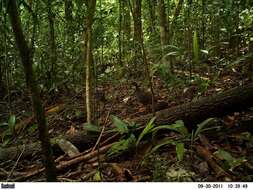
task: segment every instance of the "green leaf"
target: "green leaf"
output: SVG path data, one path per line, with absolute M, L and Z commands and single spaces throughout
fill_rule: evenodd
M 214 153 L 214 154 L 222 160 L 225 160 L 226 161 L 225 164 L 226 165 L 230 167 L 229 170 L 231 171 L 235 168 L 241 165 L 247 161 L 244 157 L 240 158 L 236 158 L 232 156 L 229 152 L 222 150 L 224 149 L 219 149 L 219 150 Z
M 86 122 L 83 126 L 84 129 L 90 132 L 95 132 L 99 133 L 101 130 L 102 129 L 98 126 L 91 124 L 87 123 Z
M 128 133 L 128 124 L 124 122 L 120 119 L 117 117 L 113 115 L 111 116 L 113 124 L 117 128 L 110 131 L 115 131 L 120 133 L 121 134 Z
M 194 31 L 193 43 L 193 47 L 194 59 L 195 63 L 197 63 L 198 65 L 199 61 L 199 51 L 200 51 L 198 43 L 198 36 L 197 31 Z
M 10 129 L 14 129 L 14 127 L 16 123 L 16 119 L 15 115 L 11 115 L 8 121 L 8 126 Z
M 5 138 L 1 146 L 3 147 L 7 146 L 10 142 L 11 141 L 11 137 L 9 135 L 8 138 Z
M 8 144 L 12 138 L 13 136 L 13 130 L 12 132 L 11 128 L 10 128 L 6 129 L 6 130 L 2 132 L 1 137 L 2 145 L 4 146 Z
M 209 127 L 213 122 L 214 124 L 215 118 L 209 118 L 205 120 L 199 124 L 197 126 L 196 132 L 194 134 L 194 139 L 201 133 L 204 131 L 206 131 L 214 128 L 206 128 Z
M 221 149 L 217 149 L 219 150 L 214 153 L 214 154 L 220 158 L 221 160 L 225 160 L 229 162 L 229 163 L 233 162 L 235 158 L 228 152 Z
M 157 150 L 161 147 L 169 144 L 175 145 L 176 142 L 173 140 L 166 138 L 164 140 L 153 148 L 152 149 L 150 152 L 150 154 L 151 154 Z
M 153 117 L 149 122 L 145 128 L 143 130 L 139 136 L 139 137 L 136 143 L 136 146 L 138 146 L 142 138 L 152 130 L 154 126 L 154 122 L 156 118 L 157 117 Z
M 38 127 L 38 125 L 37 124 L 33 124 L 33 125 L 29 127 L 28 132 L 29 134 L 33 134 L 36 130 Z
M 98 182 L 102 181 L 102 174 L 98 169 L 97 171 L 93 177 L 93 180 Z
M 184 143 L 176 143 L 176 147 L 177 159 L 180 161 L 182 161 L 184 156 L 185 149 L 184 148 Z
M 184 126 L 184 122 L 181 120 L 179 120 L 174 123 L 176 124 L 166 125 L 158 126 L 151 131 L 156 133 L 160 130 L 163 129 L 167 129 L 175 131 L 179 133 L 183 136 L 187 136 L 189 133 L 188 134 L 188 129 Z
M 132 133 L 129 138 L 121 140 L 113 144 L 113 146 L 108 150 L 107 154 L 109 157 L 116 156 L 117 156 L 125 152 L 130 148 L 135 145 L 136 141 L 136 139 L 134 135 Z

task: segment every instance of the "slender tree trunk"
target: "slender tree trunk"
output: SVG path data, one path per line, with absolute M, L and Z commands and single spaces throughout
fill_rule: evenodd
M 150 17 L 150 24 L 149 29 L 150 27 L 150 32 L 152 32 L 152 33 L 156 31 L 155 27 L 156 25 L 156 21 L 155 23 L 156 19 L 156 10 L 155 12 L 156 6 L 156 0 L 155 1 L 153 0 L 148 0 L 147 3 L 148 1 L 148 6 Z
M 129 51 L 129 50 L 131 46 L 130 43 L 131 45 L 130 39 L 131 41 L 131 20 L 130 9 L 128 5 L 128 1 L 126 0 L 122 0 L 122 9 L 123 13 L 122 30 L 123 35 L 122 39 L 122 54 L 127 57 L 129 56 L 126 56 Z
M 71 46 L 71 49 L 68 51 L 66 52 L 71 55 L 72 55 L 73 47 L 72 49 L 74 41 L 73 26 L 73 16 L 72 12 L 73 6 L 72 0 L 64 0 L 65 10 L 64 8 L 65 14 L 65 19 L 66 23 L 65 34 L 66 36 L 65 43 L 67 47 L 70 46 Z M 68 59 L 65 61 L 69 62 L 70 60 Z
M 3 68 L 1 63 L 0 65 L 0 99 L 4 97 L 6 94 L 6 89 L 3 79 Z
M 94 77 L 93 76 L 93 62 L 92 43 L 92 31 L 93 17 L 95 12 L 96 6 L 96 0 L 88 0 L 87 2 L 87 6 L 86 31 L 86 38 L 85 40 L 87 45 L 86 46 L 86 57 L 85 61 L 86 71 L 86 103 L 87 119 L 87 123 L 94 123 L 94 112 L 93 108 L 92 103 L 94 99 L 94 93 L 92 82 Z
M 66 27 L 66 31 L 67 37 L 68 37 L 70 42 L 73 42 L 74 35 L 72 33 L 72 28 L 73 16 L 72 12 L 73 6 L 72 0 L 64 0 L 65 10 L 64 8 L 65 12 Z
M 15 38 L 16 44 L 19 50 L 22 62 L 24 67 L 26 82 L 31 94 L 34 112 L 38 125 L 39 134 L 39 138 L 41 142 L 42 147 L 42 151 L 44 155 L 45 159 L 45 164 L 47 181 L 57 181 L 56 173 L 56 169 L 53 156 L 48 132 L 48 128 L 46 124 L 45 115 L 41 100 L 39 94 L 39 90 L 37 85 L 32 67 L 33 61 L 32 62 L 31 52 L 25 40 L 25 37 L 22 30 L 21 23 L 15 0 L 9 0 L 8 12 Z
M 152 80 L 152 76 L 150 76 L 150 72 L 149 65 L 147 59 L 146 51 L 144 45 L 144 40 L 143 36 L 141 16 L 142 16 L 141 9 L 141 0 L 133 0 L 132 15 L 133 15 L 134 25 L 134 41 L 138 44 L 134 47 L 137 48 L 136 50 L 136 56 L 137 58 L 141 58 L 142 63 L 145 69 L 145 71 L 146 77 L 145 75 L 146 80 L 148 80 L 152 95 L 152 110 L 153 114 L 155 114 L 154 103 L 154 94 Z
M 133 0 L 132 3 L 132 13 L 134 24 L 134 42 L 135 54 L 138 59 L 142 57 L 142 52 L 141 48 L 143 43 L 142 29 L 141 12 L 141 4 L 142 0 Z
M 51 66 L 49 75 L 50 85 L 49 87 L 51 88 L 55 79 L 56 74 L 55 71 L 55 67 L 57 59 L 56 50 L 55 38 L 54 23 L 54 16 L 52 10 L 52 1 L 54 0 L 48 0 L 47 5 L 48 16 L 49 30 L 49 48 L 50 66 Z
M 169 29 L 170 33 L 170 37 L 169 41 L 171 42 L 173 38 L 174 34 L 174 26 L 176 23 L 178 17 L 181 11 L 183 3 L 184 3 L 184 0 L 179 0 L 174 13 L 172 22 L 171 23 Z
M 206 21 L 205 17 L 206 9 L 206 1 L 204 0 L 202 0 L 202 10 L 201 14 L 202 14 L 201 26 L 202 24 L 201 29 L 202 36 L 201 43 L 201 49 L 205 49 L 205 44 L 206 38 L 205 34 L 206 26 Z
M 118 43 L 119 59 L 119 63 L 122 67 L 122 42 L 121 44 L 122 40 L 121 41 L 122 37 L 121 35 L 122 29 L 122 0 L 119 0 L 119 26 L 118 39 Z
M 168 25 L 167 16 L 165 7 L 164 0 L 158 0 L 158 10 L 160 18 L 160 35 L 162 48 L 163 50 L 165 46 L 168 45 L 168 34 L 169 36 Z
M 131 37 L 131 23 L 130 8 L 128 5 L 127 1 L 125 0 L 123 0 L 122 4 L 123 12 L 124 10 L 123 23 L 123 28 L 124 34 L 126 37 L 126 41 L 129 42 Z

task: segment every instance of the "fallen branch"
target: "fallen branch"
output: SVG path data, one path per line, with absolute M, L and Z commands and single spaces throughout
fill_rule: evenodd
M 231 179 L 233 178 L 226 172 L 214 161 L 212 153 L 208 150 L 201 146 L 197 146 L 196 149 L 198 154 L 206 160 L 209 165 L 213 170 L 216 174 L 217 177 L 229 177 Z
M 97 150 L 84 155 L 79 156 L 67 161 L 60 161 L 58 165 L 56 167 L 58 171 L 60 171 L 67 168 L 71 166 L 79 163 L 83 161 L 86 161 L 94 157 L 98 154 L 98 151 L 101 155 L 101 153 L 105 153 L 106 151 L 110 149 L 113 144 L 113 143 L 100 148 L 99 151 Z M 44 173 L 45 168 L 41 168 L 37 170 L 36 170 L 25 175 L 15 179 L 15 181 L 23 181 L 34 176 L 41 174 L 43 171 Z

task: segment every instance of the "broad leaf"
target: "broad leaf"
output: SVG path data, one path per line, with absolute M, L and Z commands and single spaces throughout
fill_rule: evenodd
M 209 127 L 215 120 L 215 118 L 209 118 L 199 124 L 197 126 L 196 132 L 194 134 L 194 140 L 201 132 L 206 131 L 211 129 L 215 129 L 213 128 L 206 128 Z
M 14 129 L 14 127 L 16 123 L 16 116 L 15 115 L 11 115 L 8 121 L 8 126 L 10 129 Z
M 225 165 L 228 166 L 230 171 L 248 161 L 243 157 L 241 158 L 235 158 L 228 152 L 221 149 L 220 149 L 214 153 L 214 154 L 222 160 L 225 160 Z
M 177 159 L 180 161 L 182 161 L 184 156 L 185 148 L 184 147 L 184 143 L 176 143 L 176 147 Z
M 117 128 L 110 131 L 115 131 L 120 133 L 121 134 L 128 133 L 128 124 L 123 121 L 117 117 L 113 115 L 111 116 L 113 124 Z
M 143 130 L 139 136 L 139 137 L 136 143 L 136 146 L 138 146 L 142 138 L 152 130 L 154 126 L 154 122 L 156 118 L 157 117 L 153 117 L 149 122 L 145 128 Z
M 152 149 L 150 152 L 150 154 L 154 152 L 160 148 L 160 147 L 171 144 L 171 145 L 175 145 L 176 142 L 173 140 L 165 138 L 164 140 L 153 148 Z
M 124 139 L 117 142 L 113 144 L 113 146 L 108 150 L 107 155 L 110 157 L 117 156 L 123 153 L 129 149 L 130 148 L 134 146 L 136 142 L 136 139 L 134 135 L 132 133 L 128 139 Z
M 183 136 L 187 136 L 188 134 L 188 130 L 184 125 L 183 121 L 181 120 L 179 120 L 174 123 L 176 124 L 169 125 L 165 125 L 159 126 L 153 129 L 152 132 L 158 133 L 157 132 L 162 129 L 166 129 L 175 131 L 179 133 Z
M 229 162 L 229 163 L 233 162 L 235 158 L 228 152 L 221 149 L 217 149 L 219 150 L 214 153 L 214 154 L 220 158 L 221 160 L 225 160 Z

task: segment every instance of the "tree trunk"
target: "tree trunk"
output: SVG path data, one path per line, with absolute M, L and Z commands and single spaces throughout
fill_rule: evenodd
M 160 36 L 162 48 L 164 51 L 164 48 L 167 44 L 168 46 L 168 34 L 169 36 L 168 25 L 167 16 L 165 7 L 164 0 L 158 0 L 158 10 L 160 18 Z
M 94 99 L 93 87 L 92 83 L 93 79 L 93 74 L 92 70 L 93 66 L 93 62 L 92 43 L 92 31 L 93 17 L 95 12 L 96 4 L 96 0 L 90 0 L 87 2 L 87 6 L 86 31 L 86 35 L 84 36 L 88 37 L 85 39 L 86 45 L 86 57 L 85 61 L 86 71 L 86 103 L 87 119 L 87 123 L 94 123 L 94 110 L 92 104 L 92 102 Z
M 150 32 L 153 33 L 157 30 L 155 28 L 156 26 L 156 10 L 155 12 L 156 8 L 156 4 L 157 2 L 152 0 L 148 0 L 148 6 L 150 17 L 150 24 L 149 29 L 150 27 Z
M 72 0 L 64 0 L 65 9 L 65 13 L 66 27 L 66 31 L 67 37 L 70 41 L 71 43 L 71 39 L 73 43 L 74 35 L 72 33 L 72 28 L 73 16 L 72 12 L 73 6 Z
M 32 101 L 33 105 L 33 109 L 38 125 L 39 134 L 39 138 L 41 142 L 42 149 L 45 159 L 45 164 L 47 181 L 57 181 L 56 173 L 56 169 L 53 156 L 48 132 L 48 128 L 46 124 L 45 114 L 39 94 L 39 90 L 37 85 L 32 67 L 33 61 L 32 62 L 31 52 L 28 46 L 23 33 L 21 25 L 21 22 L 17 8 L 16 1 L 14 0 L 9 0 L 8 12 L 15 38 L 16 44 L 19 50 L 22 62 L 24 67 L 26 82 L 31 94 Z
M 122 0 L 119 0 L 119 28 L 118 39 L 118 43 L 119 59 L 119 65 L 122 66 L 122 34 L 121 36 L 122 28 Z
M 142 29 L 141 12 L 141 4 L 142 0 L 136 0 L 132 1 L 133 3 L 133 11 L 132 15 L 133 13 L 134 27 L 134 41 L 137 42 L 137 47 L 140 47 L 142 43 Z
M 56 53 L 55 35 L 54 26 L 54 16 L 52 10 L 52 0 L 48 0 L 47 5 L 48 16 L 49 32 L 49 42 L 48 40 L 49 47 L 49 51 L 50 65 L 50 69 L 48 74 L 49 76 L 49 90 L 52 87 L 53 83 L 55 80 L 56 73 L 55 72 L 55 68 L 57 56 Z
M 129 42 L 131 37 L 131 22 L 130 9 L 128 5 L 127 1 L 123 0 L 122 3 L 122 8 L 124 13 L 123 16 L 123 27 L 124 35 L 126 36 L 126 40 L 125 38 L 126 42 L 130 43 Z M 123 45 L 125 45 L 124 43 Z
M 0 68 L 0 99 L 2 99 L 6 94 L 6 89 L 3 78 L 3 68 L 1 63 Z

